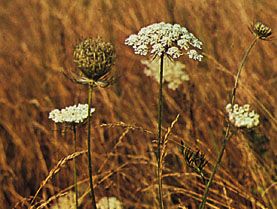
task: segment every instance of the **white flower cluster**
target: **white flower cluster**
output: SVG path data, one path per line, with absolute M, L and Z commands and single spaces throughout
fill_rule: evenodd
M 185 67 L 185 65 L 179 61 L 173 62 L 167 58 L 165 58 L 164 63 L 163 82 L 166 81 L 169 89 L 176 90 L 184 81 L 188 81 L 190 79 L 189 78 L 188 74 L 184 71 Z M 147 60 L 142 60 L 141 63 L 147 66 L 146 67 L 143 72 L 148 76 L 152 76 L 158 82 L 159 82 L 160 74 L 159 68 L 160 64 L 158 59 L 154 59 L 153 61 Z
M 123 209 L 122 203 L 115 197 L 103 197 L 102 200 L 101 198 L 97 204 L 97 208 L 100 209 Z
M 59 110 L 57 109 L 52 110 L 49 114 L 49 118 L 51 119 L 56 123 L 64 123 L 62 122 L 69 123 L 82 123 L 88 116 L 88 104 L 77 104 L 79 105 L 75 105 L 67 107 L 64 109 Z M 91 113 L 95 111 L 95 108 L 91 108 Z
M 250 105 L 248 104 L 243 105 L 245 106 L 240 106 L 237 104 L 236 104 L 232 107 L 231 103 L 226 106 L 226 111 L 227 111 L 229 115 L 229 119 L 232 124 L 237 127 L 242 128 L 251 128 L 256 127 L 259 123 L 259 115 L 253 110 L 254 111 L 250 111 Z
M 204 56 L 200 54 L 194 49 L 190 50 L 191 46 L 195 48 L 202 49 L 202 42 L 198 39 L 184 27 L 183 27 L 178 24 L 173 24 L 161 22 L 162 23 L 156 23 L 143 28 L 136 34 L 131 35 L 125 40 L 125 44 L 133 47 L 135 54 L 143 55 L 147 55 L 149 51 L 155 56 L 161 56 L 163 53 L 173 58 L 178 58 L 183 54 L 181 50 L 186 50 L 189 57 L 196 60 L 201 61 Z M 150 46 L 153 48 L 149 49 L 149 47 Z

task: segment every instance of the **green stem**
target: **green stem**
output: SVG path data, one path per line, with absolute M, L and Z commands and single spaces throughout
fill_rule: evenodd
M 78 209 L 78 195 L 77 180 L 77 167 L 76 158 L 74 158 L 74 181 L 75 197 L 75 208 Z M 73 128 L 74 140 L 74 150 L 75 154 L 77 152 L 76 139 L 77 132 L 76 129 L 76 124 L 73 124 Z
M 158 192 L 159 208 L 162 209 L 163 209 L 162 187 L 162 181 L 161 158 L 161 143 L 162 125 L 162 118 L 163 100 L 163 70 L 164 54 L 162 54 L 160 58 L 160 72 L 159 95 L 159 99 L 158 104 L 159 102 L 158 111 L 158 147 L 157 151 L 158 165 L 158 170 L 157 174 L 158 182 Z
M 90 141 L 91 133 L 91 107 L 92 89 L 92 85 L 89 85 L 88 98 L 88 136 L 87 140 L 88 152 L 88 165 L 89 175 L 90 187 L 91 193 L 92 205 L 93 209 L 97 209 L 96 204 L 94 190 L 93 181 L 92 172 L 92 168 L 91 151 L 91 139 Z
M 227 143 L 231 137 L 231 135 L 230 130 L 231 126 L 230 122 L 228 122 L 222 146 L 219 153 L 216 163 L 212 171 L 212 173 L 206 186 L 205 189 L 202 199 L 202 201 L 199 207 L 199 209 L 204 209 L 205 205 L 205 204 L 207 200 L 209 189 L 213 181 L 215 175 L 217 171 L 223 156 Z M 246 60 L 249 55 L 251 50 L 257 41 L 259 37 L 255 37 L 248 48 L 247 49 L 241 62 L 238 69 L 237 75 L 236 75 L 234 87 L 232 92 L 231 103 L 232 108 L 235 102 L 236 95 L 236 91 L 238 87 L 238 84 L 241 72 L 246 62 Z

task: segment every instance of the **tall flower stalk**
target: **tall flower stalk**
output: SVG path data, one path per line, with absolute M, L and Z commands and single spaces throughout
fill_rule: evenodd
M 161 166 L 162 168 L 161 161 L 161 145 L 162 127 L 162 121 L 163 103 L 163 68 L 164 54 L 162 54 L 160 58 L 160 75 L 159 90 L 159 94 L 158 105 L 159 103 L 158 110 L 158 146 L 157 150 L 158 166 L 158 177 L 157 175 L 158 181 L 158 188 L 159 186 L 158 193 L 158 197 L 160 208 L 163 208 L 162 191 L 162 173 Z
M 87 111 L 90 117 L 92 98 L 92 91 L 94 86 L 106 87 L 110 84 L 111 80 L 108 76 L 115 59 L 115 53 L 113 45 L 107 42 L 102 41 L 100 38 L 94 39 L 88 38 L 76 45 L 73 54 L 75 63 L 78 69 L 81 70 L 82 77 L 76 81 L 82 84 L 88 85 L 88 107 Z M 91 117 L 88 118 L 88 133 L 87 137 L 88 157 L 88 167 L 90 187 L 90 191 L 93 209 L 97 209 L 94 190 L 92 170 L 91 147 Z
M 243 68 L 249 55 L 251 50 L 257 42 L 259 39 L 264 40 L 271 35 L 271 29 L 263 24 L 259 22 L 253 26 L 252 30 L 255 36 L 253 40 L 245 52 L 241 62 L 238 68 L 237 73 L 235 80 L 234 86 L 232 92 L 230 104 L 227 105 L 232 108 L 229 111 L 229 115 L 233 110 L 233 108 L 235 104 L 236 94 L 240 77 Z M 207 184 L 206 185 L 201 204 L 200 203 L 199 209 L 203 209 L 207 200 L 209 189 L 210 188 L 213 181 L 215 175 L 221 162 L 227 143 L 230 139 L 232 136 L 231 128 L 232 122 L 231 120 L 228 120 L 226 130 L 221 148 L 217 158 L 216 163 L 213 169 L 210 177 Z M 257 124 L 253 123 L 254 124 L 248 127 L 248 128 L 253 127 Z
M 91 151 L 91 117 L 88 117 L 88 135 L 87 139 L 88 155 L 88 164 L 89 178 L 91 194 L 93 209 L 96 209 L 96 202 L 95 198 L 94 189 L 92 173 L 92 168 Z M 91 84 L 89 84 L 88 93 L 88 115 L 90 115 L 92 95 L 92 90 L 93 88 Z
M 80 104 L 76 105 L 67 107 L 64 109 L 60 110 L 56 109 L 51 111 L 49 114 L 49 118 L 53 120 L 56 123 L 64 123 L 70 125 L 73 131 L 74 149 L 75 154 L 77 151 L 77 131 L 76 127 L 78 124 L 82 124 L 88 117 L 90 114 L 96 110 L 94 108 L 90 108 L 90 105 L 84 104 Z M 78 197 L 77 176 L 77 165 L 76 158 L 74 158 L 74 180 L 75 200 L 75 208 L 78 209 Z M 88 107 L 91 110 L 87 111 Z
M 178 24 L 173 24 L 161 22 L 162 23 L 156 23 L 140 29 L 139 34 L 132 34 L 125 40 L 125 44 L 133 47 L 135 54 L 146 56 L 149 52 L 154 58 L 159 57 L 160 59 L 159 84 L 158 111 L 158 147 L 156 152 L 157 154 L 157 169 L 158 191 L 158 196 L 159 208 L 163 209 L 162 178 L 161 146 L 162 130 L 162 120 L 163 98 L 163 84 L 164 80 L 163 76 L 164 66 L 164 61 L 165 55 L 172 60 L 178 58 L 182 55 L 185 50 L 189 58 L 196 60 L 201 61 L 203 57 L 196 49 L 202 49 L 202 42 L 200 41 L 191 33 L 184 27 L 183 27 Z

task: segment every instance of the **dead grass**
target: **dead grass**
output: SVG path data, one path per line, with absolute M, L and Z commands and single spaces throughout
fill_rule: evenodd
M 233 76 L 245 49 L 253 37 L 247 27 L 257 19 L 269 24 L 276 32 L 276 2 L 243 0 L 231 1 L 199 1 L 163 0 L 159 1 L 135 0 L 76 1 L 34 0 L 2 0 L 0 4 L 0 110 L 0 205 L 4 208 L 11 208 L 19 201 L 35 194 L 39 186 L 59 160 L 73 152 L 73 142 L 70 132 L 62 127 L 55 127 L 48 119 L 49 110 L 87 101 L 84 87 L 74 84 L 63 76 L 61 70 L 74 70 L 72 59 L 72 47 L 80 38 L 90 36 L 100 36 L 115 43 L 117 54 L 116 68 L 121 76 L 119 80 L 113 87 L 106 89 L 97 89 L 92 97 L 96 112 L 93 116 L 93 170 L 97 182 L 104 178 L 101 184 L 96 183 L 96 198 L 99 199 L 103 196 L 117 196 L 127 208 L 154 208 L 157 185 L 155 177 L 155 159 L 152 142 L 155 138 L 157 114 L 156 110 L 158 86 L 152 79 L 144 75 L 140 61 L 142 57 L 134 55 L 131 49 L 124 45 L 124 40 L 129 34 L 137 32 L 140 28 L 154 22 L 173 21 L 185 26 L 204 42 L 205 60 L 199 64 L 193 62 L 184 57 L 180 60 L 185 61 L 191 81 L 176 91 L 165 90 L 165 120 L 163 126 L 166 130 L 179 113 L 180 116 L 168 140 L 163 173 L 164 177 L 165 203 L 168 208 L 175 208 L 179 205 L 196 208 L 203 193 L 204 188 L 200 178 L 188 169 L 178 149 L 181 139 L 188 145 L 205 153 L 209 161 L 206 173 L 210 173 L 221 143 L 222 131 L 224 124 L 224 108 L 228 100 L 234 80 Z M 210 208 L 276 208 L 276 176 L 276 133 L 277 129 L 276 108 L 277 71 L 273 67 L 277 65 L 276 53 L 276 39 L 270 42 L 258 42 L 251 54 L 242 74 L 241 84 L 238 90 L 238 102 L 249 102 L 261 116 L 261 126 L 253 133 L 238 133 L 228 145 L 221 167 L 215 178 L 215 182 L 211 189 L 208 204 Z M 40 199 L 45 202 L 52 197 L 63 193 L 65 188 L 73 184 L 73 164 L 59 171 L 59 173 L 41 190 Z M 86 157 L 78 157 L 78 179 L 81 181 L 87 178 Z M 78 150 L 86 150 L 85 127 L 78 129 Z M 83 208 L 89 208 L 89 199 L 84 197 Z M 89 182 L 84 181 L 82 191 L 86 191 Z M 262 153 L 256 150 L 260 145 L 266 150 Z M 252 142 L 265 141 L 262 145 Z

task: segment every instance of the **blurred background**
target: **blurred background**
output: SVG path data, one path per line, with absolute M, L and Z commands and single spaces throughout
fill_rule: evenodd
M 220 168 L 210 192 L 207 208 L 277 208 L 276 188 L 277 158 L 277 149 L 276 133 L 277 128 L 276 109 L 277 66 L 276 51 L 276 23 L 277 1 L 253 0 L 220 1 L 216 0 L 187 1 L 181 0 L 161 0 L 157 1 L 141 0 L 62 0 L 1 0 L 0 7 L 0 181 L 0 208 L 11 208 L 21 201 L 16 208 L 28 208 L 28 199 L 23 199 L 34 195 L 40 184 L 60 159 L 74 152 L 72 133 L 67 127 L 60 125 L 56 126 L 47 118 L 50 110 L 87 102 L 87 88 L 71 81 L 64 76 L 62 71 L 76 71 L 72 57 L 73 46 L 84 38 L 99 36 L 115 45 L 117 56 L 114 68 L 119 78 L 115 84 L 108 88 L 96 88 L 93 94 L 93 106 L 97 109 L 93 116 L 92 158 L 96 189 L 96 199 L 107 196 L 115 196 L 122 202 L 125 208 L 157 208 L 156 191 L 154 142 L 156 132 L 158 83 L 144 74 L 141 60 L 147 58 L 134 54 L 132 49 L 124 45 L 124 41 L 130 34 L 137 33 L 141 27 L 161 21 L 180 24 L 185 27 L 203 42 L 204 59 L 200 64 L 183 55 L 178 61 L 185 63 L 190 79 L 174 91 L 165 87 L 164 112 L 163 128 L 167 128 L 179 113 L 180 118 L 174 127 L 168 144 L 164 167 L 164 201 L 167 208 L 197 208 L 205 188 L 199 176 L 186 167 L 184 159 L 179 150 L 181 139 L 194 150 L 198 149 L 205 153 L 209 163 L 206 169 L 207 175 L 210 173 L 219 151 L 226 122 L 225 107 L 229 100 L 237 68 L 245 50 L 249 45 L 254 37 L 248 28 L 258 19 L 273 29 L 273 38 L 269 41 L 258 41 L 251 53 L 242 73 L 237 98 L 239 104 L 249 103 L 260 116 L 261 125 L 253 131 L 238 131 L 229 142 Z M 69 161 L 44 187 L 36 200 L 43 202 L 63 191 L 74 190 L 68 186 L 73 185 L 73 162 Z M 78 158 L 78 178 L 82 194 L 88 189 L 87 158 L 83 155 Z M 86 127 L 78 127 L 78 151 L 86 150 Z M 90 200 L 87 194 L 82 201 L 82 208 L 90 208 Z M 51 207 L 57 201 L 54 197 L 47 207 Z

